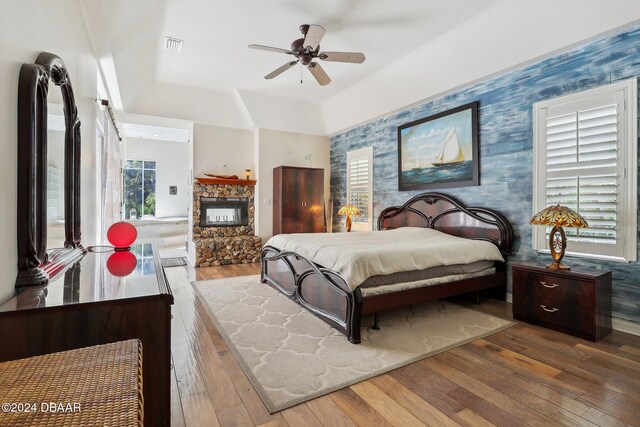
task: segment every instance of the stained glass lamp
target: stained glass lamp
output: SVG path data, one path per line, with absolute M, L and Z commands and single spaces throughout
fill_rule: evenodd
M 558 270 L 570 270 L 570 267 L 560 262 L 564 255 L 567 244 L 566 237 L 563 227 L 571 227 L 584 228 L 588 227 L 587 221 L 580 215 L 568 207 L 563 206 L 559 205 L 548 207 L 534 215 L 529 222 L 534 225 L 553 226 L 549 236 L 549 247 L 554 263 L 547 265 L 547 269 Z
M 338 215 L 345 215 L 347 216 L 345 225 L 346 227 L 346 231 L 349 232 L 351 231 L 351 225 L 352 223 L 351 216 L 359 216 L 361 213 L 358 208 L 350 204 L 348 204 L 344 206 L 338 211 Z

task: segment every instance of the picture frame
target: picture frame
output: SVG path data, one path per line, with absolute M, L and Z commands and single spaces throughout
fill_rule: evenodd
M 402 125 L 397 127 L 398 147 L 398 187 L 400 191 L 461 187 L 479 185 L 478 116 L 479 102 L 476 101 Z

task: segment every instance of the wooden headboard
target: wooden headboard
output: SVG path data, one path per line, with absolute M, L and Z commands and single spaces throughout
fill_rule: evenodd
M 498 246 L 503 254 L 509 254 L 511 250 L 513 232 L 510 223 L 499 213 L 490 209 L 474 207 L 465 207 L 459 202 L 447 195 L 439 193 L 422 193 L 412 198 L 401 206 L 388 207 L 382 211 L 378 219 L 378 230 L 384 230 L 408 226 L 415 227 L 432 228 L 453 235 L 466 238 L 490 241 Z

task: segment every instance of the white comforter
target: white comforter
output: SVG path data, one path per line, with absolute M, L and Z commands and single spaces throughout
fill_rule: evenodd
M 498 248 L 490 242 L 456 237 L 432 229 L 424 228 L 403 227 L 391 230 L 343 233 L 285 234 L 274 236 L 265 243 L 281 250 L 292 251 L 322 266 L 339 272 L 351 289 L 355 289 L 369 277 L 422 269 L 444 265 L 466 264 L 483 260 L 504 261 Z

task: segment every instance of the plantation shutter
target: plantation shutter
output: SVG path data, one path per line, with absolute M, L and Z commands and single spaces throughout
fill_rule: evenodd
M 538 146 L 536 155 L 538 178 L 535 212 L 549 206 L 559 204 L 573 209 L 585 218 L 589 224 L 589 228 L 565 228 L 568 243 L 567 253 L 586 254 L 607 257 L 623 257 L 626 233 L 623 224 L 629 215 L 628 204 L 624 200 L 628 184 L 625 162 L 626 142 L 625 111 L 626 107 L 624 90 L 616 90 L 567 102 L 560 102 L 537 109 Z M 551 227 L 543 231 L 536 228 L 533 233 L 540 233 L 537 249 L 549 247 L 544 243 L 548 238 Z
M 547 145 L 546 163 L 547 169 L 546 192 L 546 206 L 557 204 L 565 205 L 576 211 L 588 221 L 589 228 L 580 229 L 572 228 L 566 229 L 568 242 L 579 242 L 594 243 L 616 246 L 616 234 L 618 185 L 617 178 L 618 136 L 617 106 L 614 99 L 602 99 L 603 106 L 556 116 L 548 116 L 546 129 Z
M 371 230 L 372 220 L 371 218 L 372 214 L 372 146 L 367 148 L 353 151 L 347 153 L 347 176 L 348 180 L 347 187 L 348 204 L 349 203 L 357 207 L 362 214 L 352 218 L 354 228 L 362 230 Z

